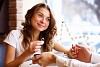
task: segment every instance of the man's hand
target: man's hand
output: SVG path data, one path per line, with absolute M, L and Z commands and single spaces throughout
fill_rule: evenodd
M 38 55 L 32 58 L 32 59 L 33 64 L 37 64 L 36 63 L 44 67 L 54 63 L 56 63 L 56 56 L 53 54 L 49 52 L 45 52 L 40 55 Z
M 81 45 L 78 45 L 74 46 L 74 47 L 73 51 L 77 54 L 77 58 L 75 59 L 85 62 L 90 62 L 91 60 L 91 53 L 87 47 Z

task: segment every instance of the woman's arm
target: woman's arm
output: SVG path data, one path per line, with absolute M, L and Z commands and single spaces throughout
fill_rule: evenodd
M 5 63 L 5 67 L 17 67 L 23 62 L 32 54 L 29 50 L 30 49 L 28 49 L 18 57 L 16 59 L 15 56 L 15 48 L 9 45 L 7 45 L 6 58 Z
M 69 58 L 76 58 L 77 56 L 76 55 L 72 55 L 72 52 L 66 48 L 62 45 L 56 42 L 54 44 L 54 49 L 61 52 L 64 52 L 64 54 L 67 54 Z
M 62 45 L 56 42 L 54 44 L 54 49 L 58 51 L 63 52 L 66 54 L 67 54 L 69 50 Z
M 11 47 L 8 43 L 7 45 L 6 58 L 5 63 L 5 67 L 17 67 L 31 56 L 34 52 L 38 51 L 38 49 L 40 49 L 42 44 L 43 43 L 39 41 L 35 41 L 34 44 L 34 46 L 32 42 L 30 44 L 30 48 L 29 48 L 22 53 L 21 55 L 16 58 L 15 57 L 16 53 L 16 49 L 12 46 Z

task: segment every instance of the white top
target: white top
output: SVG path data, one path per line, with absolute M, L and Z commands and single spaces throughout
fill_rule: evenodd
M 21 30 L 12 30 L 5 39 L 4 42 L 7 43 L 12 46 L 16 49 L 16 57 L 17 57 L 23 53 L 24 52 L 24 48 L 22 46 L 23 34 L 22 35 Z M 40 65 L 36 64 L 32 64 L 32 60 L 29 60 L 24 62 L 18 67 L 42 67 Z M 49 66 L 52 67 L 57 67 L 55 66 Z M 30 59 L 32 57 L 31 55 Z M 47 67 L 49 67 L 48 65 Z
M 17 57 L 23 53 L 24 52 L 24 48 L 22 46 L 23 35 L 21 34 L 21 30 L 12 30 L 5 39 L 4 42 L 7 43 L 12 46 L 16 49 L 16 57 Z M 34 64 L 30 65 L 32 62 L 31 60 L 27 61 L 26 61 L 22 63 L 19 67 L 34 67 L 32 66 L 37 67 L 38 66 L 39 67 L 39 65 Z M 30 59 L 32 57 L 31 55 Z
M 58 57 L 57 55 L 56 63 L 58 67 L 100 67 L 100 55 L 98 54 L 92 54 L 91 61 L 91 63 L 80 62 L 80 61 L 73 59 L 69 59 L 61 57 Z M 94 63 L 96 64 L 93 64 Z
M 5 42 L 12 46 L 16 49 L 16 57 L 17 57 L 21 54 L 23 54 L 21 53 L 25 50 L 24 49 L 22 46 L 23 35 L 21 34 L 21 30 L 12 30 L 5 39 L 4 42 Z

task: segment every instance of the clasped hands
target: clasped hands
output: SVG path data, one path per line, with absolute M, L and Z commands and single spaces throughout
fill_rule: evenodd
M 70 50 L 71 54 L 76 57 L 73 59 L 76 59 L 80 61 L 89 63 L 91 60 L 91 54 L 92 56 L 91 49 L 90 48 L 85 46 L 81 44 L 82 45 L 72 45 L 72 48 Z
M 76 59 L 80 61 L 83 61 L 83 62 L 90 62 L 90 59 L 91 59 L 91 52 L 89 51 L 89 49 L 87 49 L 88 48 L 81 45 L 74 45 L 74 46 L 72 45 L 72 48 L 69 50 L 69 53 L 70 53 L 71 57 L 70 58 L 72 57 L 73 59 Z M 56 63 L 56 58 L 57 58 L 57 55 L 54 55 L 53 53 L 50 52 L 44 52 L 43 53 L 32 58 L 32 62 L 33 64 L 39 64 L 40 66 L 46 67 L 47 66 L 51 64 L 53 64 Z M 66 57 L 65 59 L 67 59 Z M 74 57 L 74 58 L 73 57 Z

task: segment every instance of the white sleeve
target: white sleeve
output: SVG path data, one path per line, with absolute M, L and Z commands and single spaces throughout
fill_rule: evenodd
M 91 63 L 96 63 L 100 62 L 100 54 L 93 53 L 91 57 Z
M 13 29 L 7 36 L 4 40 L 3 42 L 4 42 L 16 48 L 16 38 L 15 33 L 16 33 Z
M 69 67 L 100 67 L 100 63 L 98 64 L 87 63 L 83 62 L 73 59 L 72 60 Z
M 57 66 L 60 67 L 100 67 L 100 63 L 95 64 L 89 63 L 81 62 L 75 59 L 70 59 L 59 57 L 57 57 L 56 62 Z
M 56 62 L 57 66 L 60 67 L 69 67 L 70 65 L 71 59 L 64 58 L 62 57 L 58 57 L 57 55 Z

